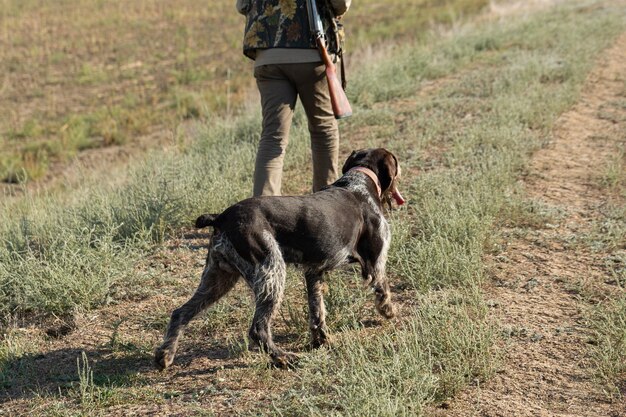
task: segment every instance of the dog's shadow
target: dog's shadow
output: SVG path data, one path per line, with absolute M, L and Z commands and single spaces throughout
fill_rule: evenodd
M 117 355 L 110 349 L 99 348 L 93 349 L 66 348 L 42 353 L 27 354 L 5 361 L 0 371 L 0 403 L 14 399 L 53 395 L 70 395 L 86 386 L 95 387 L 106 387 L 126 385 L 135 379 L 137 374 L 148 371 L 151 365 L 140 352 L 121 355 Z
M 246 368 L 246 364 L 236 360 L 236 355 L 226 346 L 217 345 L 201 351 L 196 349 L 180 352 L 173 367 L 161 373 L 154 364 L 152 352 L 113 349 L 104 347 L 92 349 L 68 348 L 41 353 L 25 354 L 19 357 L 6 360 L 0 367 L 0 404 L 14 400 L 55 396 L 59 395 L 80 400 L 81 390 L 88 389 L 96 390 L 101 389 L 105 390 L 118 387 L 142 387 L 161 381 L 166 377 L 173 380 L 190 375 L 209 375 L 225 369 Z
M 250 366 L 240 360 L 241 352 L 237 353 L 232 345 L 225 344 L 214 344 L 210 347 L 204 346 L 200 348 L 194 345 L 187 348 L 183 346 L 179 350 L 174 361 L 173 365 L 163 373 L 170 374 L 173 378 L 189 376 L 193 376 L 213 374 L 221 370 L 246 368 Z

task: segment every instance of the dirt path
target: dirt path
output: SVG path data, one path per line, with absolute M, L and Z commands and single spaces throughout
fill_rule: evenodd
M 531 162 L 530 173 L 523 181 L 529 199 L 560 213 L 557 223 L 540 229 L 509 230 L 507 249 L 493 260 L 492 277 L 485 291 L 505 335 L 505 354 L 502 371 L 484 385 L 468 390 L 433 414 L 451 416 L 626 416 L 626 404 L 609 402 L 592 379 L 592 370 L 588 362 L 588 341 L 589 329 L 585 327 L 583 312 L 587 306 L 580 292 L 591 286 L 604 294 L 619 290 L 604 282 L 609 280 L 603 266 L 605 254 L 592 252 L 585 244 L 577 244 L 570 239 L 592 231 L 594 221 L 600 218 L 607 196 L 598 184 L 617 141 L 623 140 L 626 129 L 626 108 L 619 106 L 612 107 L 613 117 L 607 117 L 606 110 L 609 104 L 624 101 L 626 74 L 626 32 L 602 57 L 586 82 L 579 102 L 557 120 L 553 133 L 553 143 L 535 154 Z

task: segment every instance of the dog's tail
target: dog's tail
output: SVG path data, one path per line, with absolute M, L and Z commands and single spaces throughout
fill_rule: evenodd
M 214 226 L 214 222 L 218 215 L 219 214 L 203 214 L 196 219 L 195 226 L 197 228 L 204 228 L 208 226 Z

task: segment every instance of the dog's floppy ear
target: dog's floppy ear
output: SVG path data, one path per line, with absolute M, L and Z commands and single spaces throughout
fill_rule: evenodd
M 347 159 L 343 166 L 342 170 L 342 174 L 345 174 L 348 170 L 354 166 L 355 166 L 355 161 L 357 153 L 355 149 Z
M 385 156 L 379 160 L 378 167 L 378 177 L 383 191 L 386 191 L 392 184 L 397 175 L 398 165 L 396 157 L 390 152 L 385 150 L 386 152 Z

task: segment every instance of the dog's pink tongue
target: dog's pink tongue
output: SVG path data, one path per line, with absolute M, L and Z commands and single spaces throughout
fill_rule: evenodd
M 396 202 L 397 205 L 400 206 L 404 204 L 405 202 L 405 200 L 397 189 L 394 189 L 392 192 L 392 196 Z

